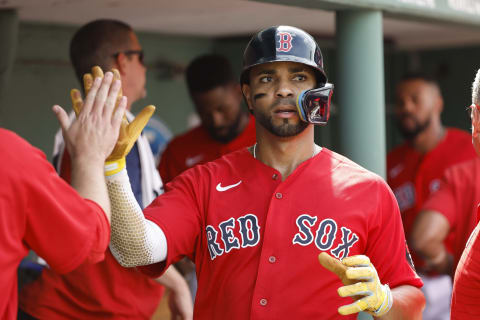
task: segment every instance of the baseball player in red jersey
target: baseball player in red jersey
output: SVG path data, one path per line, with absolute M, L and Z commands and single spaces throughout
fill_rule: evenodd
M 478 302 L 478 298 L 480 291 L 480 239 L 479 235 L 480 227 L 478 223 L 467 242 L 466 248 L 463 252 L 457 267 L 454 280 L 451 308 L 451 320 L 457 320 L 476 319 L 480 317 L 480 306 Z M 472 89 L 472 104 L 471 108 L 472 124 L 472 135 L 474 148 L 480 157 L 480 70 L 478 70 L 476 76 Z M 480 207 L 477 213 L 477 224 L 480 216 Z
M 438 190 L 445 169 L 455 164 L 475 158 L 475 153 L 471 145 L 471 139 L 468 133 L 454 128 L 446 128 L 442 125 L 440 116 L 443 108 L 443 101 L 439 87 L 435 80 L 424 74 L 407 74 L 397 86 L 396 91 L 396 103 L 394 109 L 398 127 L 405 138 L 406 142 L 389 152 L 387 159 L 387 180 L 395 195 L 399 205 L 406 237 L 409 242 L 412 235 L 412 226 L 424 203 L 432 193 Z M 426 268 L 425 263 L 412 247 L 412 257 L 416 267 L 424 281 L 423 289 L 427 301 L 423 316 L 424 320 L 439 320 L 448 318 L 448 305 L 450 300 L 451 286 L 451 280 L 449 276 L 436 274 Z M 450 253 L 452 249 L 452 238 L 447 238 L 445 244 Z
M 413 226 L 409 244 L 425 259 L 427 269 L 432 269 L 440 273 L 445 273 L 453 275 L 469 236 L 477 224 L 477 206 L 480 201 L 480 158 L 476 158 L 453 166 L 447 169 L 440 183 L 439 190 L 432 195 L 425 203 Z M 445 239 L 453 233 L 453 242 L 452 253 L 448 252 L 444 244 Z
M 186 256 L 195 262 L 199 282 L 194 311 L 195 319 L 338 319 L 341 312 L 348 319 L 356 319 L 358 311 L 363 310 L 385 318 L 420 319 L 424 298 L 419 288 L 422 284 L 406 257 L 406 245 L 398 207 L 392 192 L 381 178 L 340 155 L 314 144 L 313 123 L 326 124 L 333 85 L 327 83 L 320 50 L 314 39 L 302 30 L 287 26 L 266 28 L 252 38 L 244 52 L 244 68 L 241 79 L 243 93 L 256 122 L 257 145 L 225 155 L 219 159 L 186 171 L 167 185 L 167 191 L 142 212 L 137 207 L 129 205 L 132 196 L 125 171 L 120 159 L 107 167 L 107 184 L 115 212 L 112 222 L 111 250 L 123 266 L 147 265 L 141 269 L 152 276 L 158 276 L 169 265 Z M 318 264 L 317 257 L 322 252 L 346 269 L 337 272 L 344 282 L 354 285 L 343 287 L 339 277 Z M 353 303 L 347 296 L 360 299 Z M 117 173 L 108 171 L 114 165 Z
M 217 55 L 205 55 L 197 58 L 190 63 L 186 71 L 186 79 L 190 95 L 194 103 L 196 110 L 202 121 L 200 125 L 173 139 L 168 145 L 162 156 L 158 169 L 164 183 L 168 183 L 175 177 L 192 166 L 215 160 L 223 155 L 254 144 L 256 140 L 255 131 L 255 121 L 241 105 L 242 96 L 239 84 L 235 79 L 231 65 L 225 57 Z
M 78 121 L 69 126 L 68 117 L 61 107 L 55 106 L 54 110 L 62 126 L 70 150 L 74 156 L 72 171 L 72 185 L 78 190 L 78 194 L 59 177 L 42 152 L 8 130 L 0 129 L 0 146 L 1 150 L 0 185 L 0 319 L 17 319 L 17 276 L 16 271 L 21 259 L 32 249 L 47 261 L 52 268 L 61 273 L 69 272 L 83 263 L 95 263 L 102 260 L 109 241 L 109 231 L 110 205 L 103 175 L 103 163 L 112 150 L 117 139 L 122 116 L 126 106 L 126 100 L 122 99 L 119 108 L 111 115 L 120 86 L 119 81 L 114 84 L 110 93 L 108 93 L 112 80 L 112 74 L 108 72 L 103 81 L 96 79 Z

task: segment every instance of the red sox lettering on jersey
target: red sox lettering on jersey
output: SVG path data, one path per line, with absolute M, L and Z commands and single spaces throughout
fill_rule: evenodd
M 166 186 L 167 192 L 155 200 L 144 212 L 146 217 L 164 230 L 168 245 L 166 262 L 140 268 L 151 276 L 159 276 L 166 266 L 185 256 L 191 258 L 196 264 L 199 291 L 196 297 L 195 319 L 223 320 L 300 318 L 337 319 L 339 306 L 346 302 L 334 293 L 341 284 L 337 276 L 322 269 L 317 260 L 318 253 L 324 251 L 338 258 L 360 254 L 366 254 L 377 267 L 379 277 L 393 288 L 402 284 L 421 285 L 405 258 L 405 240 L 397 204 L 392 193 L 381 178 L 365 170 L 347 159 L 324 148 L 320 153 L 299 165 L 288 177 L 282 178 L 279 172 L 257 160 L 245 148 L 203 165 L 196 166 L 183 173 Z M 322 303 L 326 307 L 318 310 L 318 303 Z M 305 300 L 319 302 L 305 304 Z M 355 319 L 355 315 L 344 319 Z M 333 292 L 329 296 L 323 292 Z
M 307 214 L 300 214 L 296 220 L 298 232 L 293 235 L 292 244 L 302 246 L 315 245 L 320 251 L 329 251 L 334 256 L 340 259 L 348 256 L 349 250 L 359 239 L 357 235 L 349 229 L 342 226 L 339 233 L 336 221 L 330 218 L 322 220 L 315 229 L 315 226 L 318 218 Z M 218 224 L 217 228 L 211 225 L 206 226 L 207 246 L 212 260 L 229 252 L 234 249 L 238 249 L 256 246 L 260 241 L 260 228 L 257 217 L 253 214 L 248 214 L 235 219 L 233 217 Z M 337 235 L 341 236 L 341 243 L 334 248 L 332 247 Z M 240 238 L 235 236 L 233 231 L 236 227 L 241 236 Z M 223 244 L 223 250 L 220 244 Z

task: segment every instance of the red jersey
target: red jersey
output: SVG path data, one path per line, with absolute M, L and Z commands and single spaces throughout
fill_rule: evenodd
M 324 251 L 338 258 L 360 254 L 368 255 L 377 270 L 382 282 L 394 287 L 405 284 L 419 287 L 423 284 L 407 261 L 405 240 L 398 207 L 393 194 L 382 179 L 345 158 L 324 148 L 318 155 L 304 162 L 284 181 L 278 171 L 253 158 L 246 148 L 224 156 L 220 159 L 188 170 L 167 185 L 167 192 L 145 209 L 145 216 L 160 226 L 168 241 L 167 261 L 140 268 L 148 274 L 156 277 L 169 265 L 186 256 L 196 263 L 198 287 L 194 311 L 194 319 L 339 319 L 338 307 L 351 302 L 350 298 L 338 297 L 337 288 L 343 285 L 336 275 L 324 269 L 318 262 L 318 254 Z M 356 319 L 356 314 L 341 319 Z
M 103 259 L 105 250 L 109 242 L 110 228 L 107 218 L 102 210 L 96 203 L 82 198 L 58 176 L 54 169 L 48 162 L 44 154 L 10 131 L 0 129 L 1 164 L 0 169 L 0 276 L 0 319 L 17 319 L 17 268 L 21 260 L 31 249 L 48 262 L 53 269 L 60 273 L 69 272 L 84 262 L 94 263 Z
M 165 184 L 184 171 L 197 164 L 201 164 L 215 160 L 228 153 L 253 145 L 256 141 L 256 137 L 255 120 L 253 116 L 250 116 L 249 122 L 241 134 L 231 141 L 227 143 L 222 143 L 213 139 L 205 128 L 201 125 L 191 130 L 186 133 L 175 138 L 170 142 L 162 155 L 158 169 L 162 180 Z
M 39 279 L 24 287 L 20 294 L 20 308 L 27 313 L 39 319 L 150 319 L 157 308 L 164 291 L 164 287 L 154 280 L 140 272 L 135 268 L 125 268 L 120 266 L 108 248 L 103 262 L 95 264 L 85 264 L 69 273 L 62 275 L 48 268 L 44 269 Z M 62 176 L 66 181 L 70 181 L 70 159 L 66 151 L 62 159 Z
M 458 129 L 448 128 L 444 138 L 433 150 L 425 154 L 421 154 L 407 143 L 401 145 L 390 152 L 387 158 L 387 180 L 394 193 L 401 211 L 402 219 L 405 231 L 408 238 L 417 215 L 425 202 L 431 194 L 438 190 L 441 178 L 446 168 L 458 163 L 475 158 L 476 154 L 473 148 L 471 140 L 471 135 L 464 131 Z M 416 265 L 420 267 L 423 265 L 423 261 L 412 252 L 412 256 Z M 453 246 L 452 238 L 448 238 L 446 244 L 449 251 L 451 251 Z
M 480 304 L 478 303 L 478 299 L 480 292 L 480 242 L 479 233 L 480 225 L 477 225 L 470 237 L 456 269 L 454 281 L 451 308 L 451 320 L 468 320 L 480 318 Z
M 440 189 L 427 200 L 422 210 L 431 210 L 436 211 L 444 215 L 447 219 L 450 225 L 450 234 L 454 234 L 453 239 L 454 271 L 464 249 L 469 236 L 477 224 L 477 204 L 480 203 L 480 158 L 476 157 L 475 159 L 459 164 L 447 169 L 440 185 Z

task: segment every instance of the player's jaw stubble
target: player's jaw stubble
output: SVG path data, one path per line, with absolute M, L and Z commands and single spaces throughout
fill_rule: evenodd
M 416 138 L 419 134 L 426 130 L 430 125 L 431 121 L 430 117 L 425 120 L 426 121 L 421 122 L 418 120 L 412 117 L 412 121 L 414 121 L 414 125 L 410 127 L 410 128 L 403 124 L 402 120 L 397 118 L 397 126 L 404 139 L 408 140 L 412 140 Z
M 265 111 L 260 108 L 253 108 L 253 113 L 257 121 L 266 129 L 271 133 L 276 136 L 281 137 L 290 137 L 295 136 L 304 131 L 308 127 L 308 123 L 301 121 L 298 116 L 290 118 L 283 118 L 285 119 L 276 118 L 272 115 L 273 109 L 279 105 L 290 105 L 295 107 L 296 101 L 292 98 L 278 98 Z M 255 105 L 256 100 L 260 99 L 264 97 L 264 95 L 255 95 L 253 103 Z

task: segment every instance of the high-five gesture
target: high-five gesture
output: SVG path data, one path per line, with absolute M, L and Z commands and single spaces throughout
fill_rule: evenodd
M 152 104 L 143 109 L 130 124 L 124 116 L 121 122 L 120 131 L 117 142 L 113 150 L 107 159 L 106 172 L 107 175 L 115 174 L 125 167 L 125 157 L 128 154 L 152 115 L 154 114 L 155 108 Z M 84 88 L 87 96 L 93 87 L 94 79 L 104 77 L 103 71 L 100 67 L 96 66 L 92 68 L 92 73 L 85 74 L 83 78 L 84 82 Z M 76 113 L 81 109 L 82 103 L 80 92 L 74 89 L 71 93 L 73 107 Z M 112 69 L 113 77 L 116 80 L 120 80 L 120 75 L 117 69 Z M 121 96 L 122 92 L 120 87 L 116 100 L 117 106 L 121 101 Z
M 77 117 L 71 125 L 67 114 L 61 107 L 57 105 L 53 107 L 62 129 L 66 145 L 73 159 L 85 158 L 102 162 L 111 154 L 119 135 L 120 125 L 126 108 L 127 102 L 126 97 L 118 96 L 121 92 L 121 82 L 114 79 L 113 75 L 110 71 L 105 77 L 92 79 L 90 89 L 87 95 L 84 104 L 77 89 L 71 92 Z
M 73 91 L 72 96 L 77 114 L 77 118 L 70 124 L 67 113 L 58 105 L 53 107 L 61 126 L 66 146 L 72 158 L 72 173 L 71 184 L 82 196 L 98 203 L 104 210 L 108 218 L 110 217 L 110 204 L 105 184 L 105 178 L 103 173 L 105 160 L 112 152 L 119 136 L 119 131 L 127 104 L 126 96 L 118 99 L 121 87 L 120 80 L 113 81 L 113 74 L 109 71 L 103 78 L 97 77 L 93 81 L 84 103 L 83 104 L 79 91 Z

